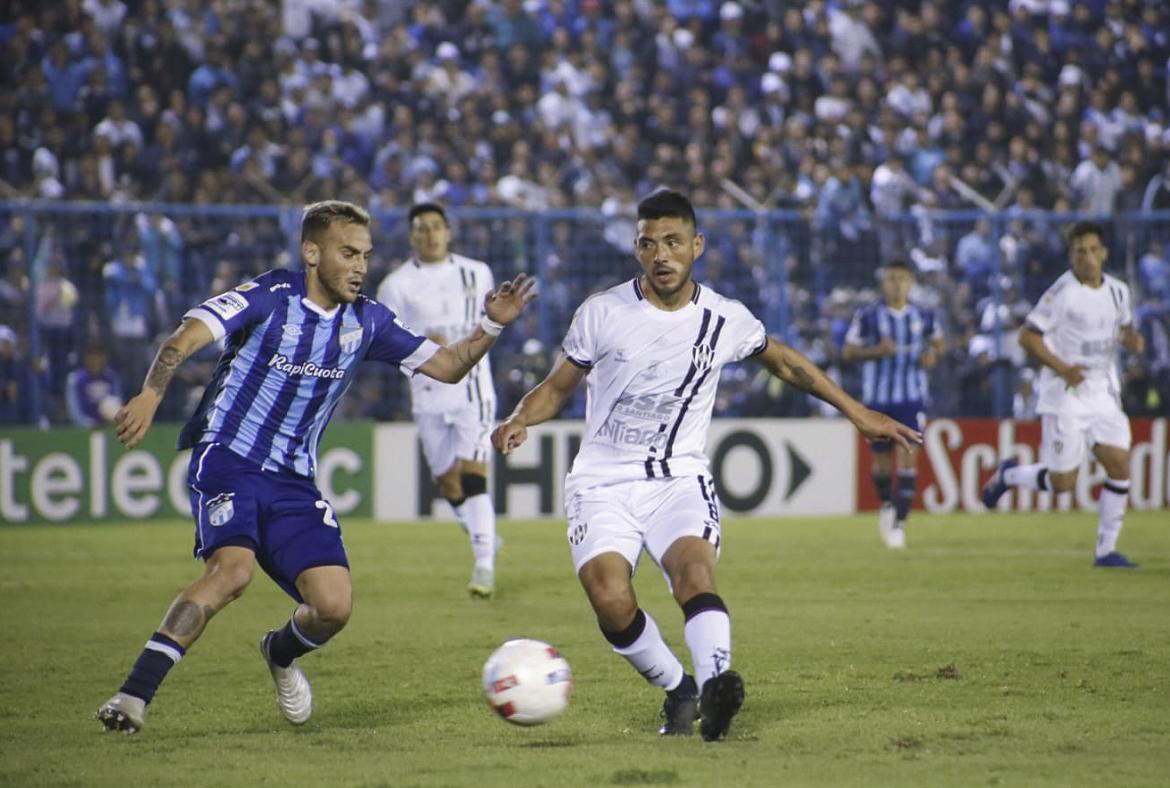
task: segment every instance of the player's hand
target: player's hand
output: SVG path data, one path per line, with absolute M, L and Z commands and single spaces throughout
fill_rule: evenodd
M 886 337 L 873 348 L 874 358 L 880 358 L 894 356 L 897 352 L 897 348 L 896 344 L 892 338 Z
M 523 311 L 526 305 L 536 298 L 537 294 L 534 289 L 535 279 L 522 273 L 510 281 L 505 281 L 486 295 L 484 308 L 488 318 L 497 323 L 506 325 L 512 323 Z
M 142 441 L 151 425 L 160 400 L 157 394 L 152 391 L 143 391 L 129 401 L 115 414 L 114 421 L 119 441 L 128 449 L 133 449 Z
M 938 357 L 933 349 L 928 348 L 919 356 L 919 363 L 923 369 L 931 369 L 937 363 Z
M 922 434 L 882 413 L 867 409 L 863 409 L 861 413 L 853 419 L 853 423 L 860 432 L 870 441 L 894 441 L 904 448 L 909 450 L 923 442 Z
M 527 436 L 526 426 L 511 419 L 507 419 L 494 430 L 491 437 L 492 442 L 496 449 L 506 456 L 525 442 Z
M 1085 365 L 1070 365 L 1057 372 L 1066 381 L 1066 388 L 1074 388 L 1085 380 Z
M 1144 352 L 1146 344 L 1144 334 L 1131 328 L 1127 331 L 1123 331 L 1120 338 L 1123 348 L 1132 353 L 1136 354 L 1140 354 Z

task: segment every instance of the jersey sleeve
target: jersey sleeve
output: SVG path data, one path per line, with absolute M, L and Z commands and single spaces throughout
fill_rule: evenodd
M 1060 295 L 1065 286 L 1063 280 L 1058 280 L 1045 292 L 1027 316 L 1026 323 L 1042 333 L 1046 333 L 1052 329 L 1055 323 L 1059 304 Z
M 208 299 L 185 313 L 183 318 L 199 320 L 207 326 L 217 341 L 241 329 L 261 322 L 272 310 L 276 300 L 263 276 L 255 280 L 242 284 L 231 290 Z
M 596 299 L 589 299 L 582 304 L 575 313 L 568 331 L 562 343 L 562 350 L 568 360 L 576 366 L 585 369 L 590 369 L 596 359 L 596 330 L 599 319 Z
M 868 336 L 866 315 L 867 309 L 858 309 L 854 314 L 851 320 L 844 339 L 845 345 L 864 346 L 867 344 Z
M 736 343 L 733 355 L 732 361 L 739 361 L 759 354 L 766 348 L 768 339 L 765 327 L 746 307 L 737 303 L 734 312 L 734 326 L 736 330 L 735 339 Z
M 367 305 L 371 312 L 372 337 L 366 355 L 369 359 L 383 362 L 400 367 L 404 373 L 412 375 L 439 350 L 439 345 L 431 340 L 417 334 L 398 318 L 392 310 L 377 301 L 372 301 Z
M 1119 282 L 1118 285 L 1120 291 L 1119 306 L 1119 325 L 1123 327 L 1128 326 L 1134 326 L 1135 318 L 1132 305 L 1132 296 L 1130 288 L 1125 282 Z

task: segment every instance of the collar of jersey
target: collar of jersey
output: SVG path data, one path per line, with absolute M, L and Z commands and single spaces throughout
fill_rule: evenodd
M 641 288 L 639 277 L 635 277 L 633 281 L 635 291 L 638 296 L 638 304 L 646 311 L 651 314 L 660 316 L 669 320 L 672 316 L 688 314 L 698 303 L 702 296 L 704 289 L 696 280 L 694 293 L 681 308 L 673 310 L 667 310 L 659 307 L 652 303 Z
M 448 257 L 444 262 L 443 260 L 425 263 L 416 256 L 412 257 L 411 260 L 416 268 L 422 269 L 426 267 L 431 267 L 445 263 L 450 264 L 454 264 L 453 254 L 449 252 Z
M 342 308 L 340 303 L 331 310 L 326 310 L 310 300 L 306 295 L 301 298 L 302 305 L 319 315 L 322 318 L 328 320 L 334 318 Z

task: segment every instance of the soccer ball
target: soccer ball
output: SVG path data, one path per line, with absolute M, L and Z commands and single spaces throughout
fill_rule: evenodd
M 515 724 L 528 726 L 543 723 L 564 712 L 571 694 L 572 678 L 569 664 L 554 647 L 544 642 L 531 639 L 514 639 L 506 642 L 492 653 L 483 668 L 483 688 L 489 704 L 505 720 Z

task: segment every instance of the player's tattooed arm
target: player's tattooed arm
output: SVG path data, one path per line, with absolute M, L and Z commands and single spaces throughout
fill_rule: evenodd
M 154 415 L 176 370 L 183 361 L 214 340 L 211 330 L 201 320 L 187 319 L 161 346 L 149 370 L 141 392 L 130 400 L 119 410 L 114 419 L 119 440 L 128 448 L 133 448 L 139 444 L 151 426 Z

